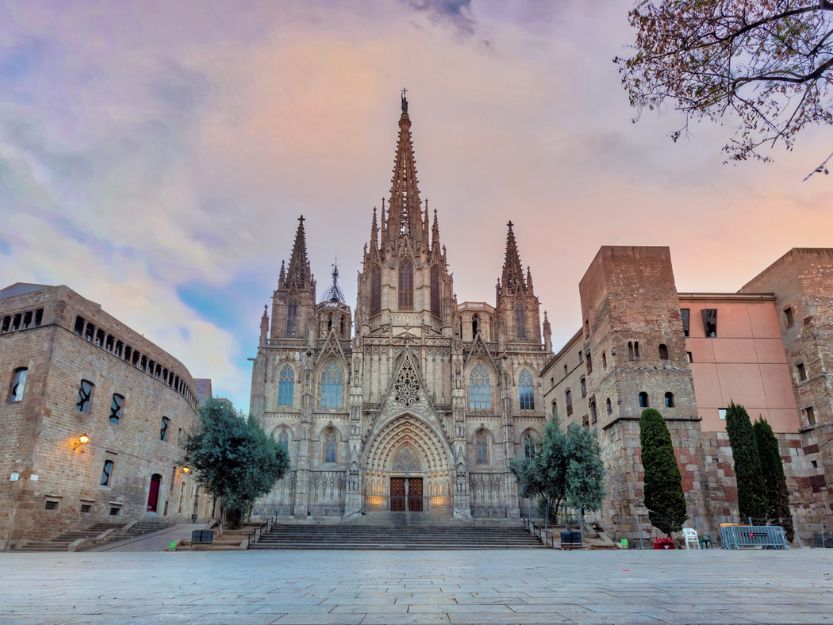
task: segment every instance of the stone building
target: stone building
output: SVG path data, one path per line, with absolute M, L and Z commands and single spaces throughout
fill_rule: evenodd
M 195 381 L 182 363 L 68 287 L 17 283 L 0 291 L 0 376 L 5 379 L 0 414 L 5 433 L 0 442 L 0 549 L 19 546 L 26 541 L 50 539 L 60 533 L 102 521 L 126 523 L 146 513 L 178 519 L 210 516 L 212 503 L 183 468 L 180 441 L 195 423 L 197 400 Z
M 583 326 L 540 371 L 547 411 L 565 426 L 572 422 L 597 429 L 608 478 L 608 495 L 600 522 L 616 536 L 633 536 L 650 525 L 643 501 L 638 418 L 647 406 L 660 410 L 671 431 L 688 505 L 689 523 L 713 533 L 721 522 L 738 520 L 737 494 L 732 455 L 725 429 L 725 410 L 732 401 L 745 405 L 752 419 L 766 418 L 778 436 L 785 464 L 794 516 L 805 536 L 831 518 L 831 455 L 829 430 L 833 422 L 830 368 L 833 330 L 833 250 L 792 250 L 736 293 L 678 293 L 668 247 L 614 247 L 602 246 L 579 284 Z
M 355 317 L 341 294 L 335 269 L 328 292 L 318 301 L 308 258 L 304 219 L 300 219 L 288 265 L 282 263 L 270 310 L 264 310 L 252 379 L 251 412 L 290 452 L 291 470 L 272 492 L 257 503 L 256 514 L 349 518 L 374 511 L 427 511 L 458 517 L 517 517 L 519 510 L 516 482 L 508 470 L 508 460 L 523 452 L 525 437 L 541 435 L 546 416 L 537 373 L 543 367 L 550 348 L 549 323 L 540 321 L 540 306 L 529 269 L 522 266 L 511 222 L 494 303 L 457 301 L 437 215 L 420 198 L 407 102 L 403 95 L 389 203 L 372 212 L 370 232 L 359 271 Z

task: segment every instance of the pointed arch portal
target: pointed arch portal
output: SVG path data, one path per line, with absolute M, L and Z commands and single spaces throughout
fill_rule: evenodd
M 365 471 L 364 498 L 366 511 L 386 510 L 418 512 L 423 511 L 451 511 L 451 470 L 453 465 L 450 451 L 439 435 L 424 420 L 406 413 L 384 425 L 369 442 L 364 459 Z

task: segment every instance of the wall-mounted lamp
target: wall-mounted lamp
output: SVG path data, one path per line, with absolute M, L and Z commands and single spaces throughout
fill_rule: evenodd
M 182 472 L 185 474 L 189 474 L 191 470 L 190 467 L 186 466 L 183 466 L 182 468 Z
M 74 445 L 73 450 L 73 451 L 79 447 L 80 446 L 88 444 L 90 441 L 90 437 L 85 433 L 81 435 L 80 435 L 78 439 L 78 442 Z

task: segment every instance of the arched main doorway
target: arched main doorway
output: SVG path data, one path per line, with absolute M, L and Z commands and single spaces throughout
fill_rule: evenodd
M 368 444 L 365 460 L 364 498 L 366 511 L 388 510 L 398 512 L 451 511 L 451 466 L 449 450 L 436 432 L 422 419 L 409 415 L 403 415 L 383 426 Z
M 147 512 L 155 512 L 157 511 L 160 488 L 162 476 L 156 473 L 151 476 L 150 486 L 147 503 Z

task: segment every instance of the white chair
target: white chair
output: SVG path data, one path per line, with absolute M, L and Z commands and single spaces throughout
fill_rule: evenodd
M 683 528 L 682 530 L 685 542 L 685 547 L 687 550 L 691 548 L 699 550 L 700 546 L 698 535 L 696 529 L 692 528 Z M 694 547 L 690 547 L 691 544 Z

